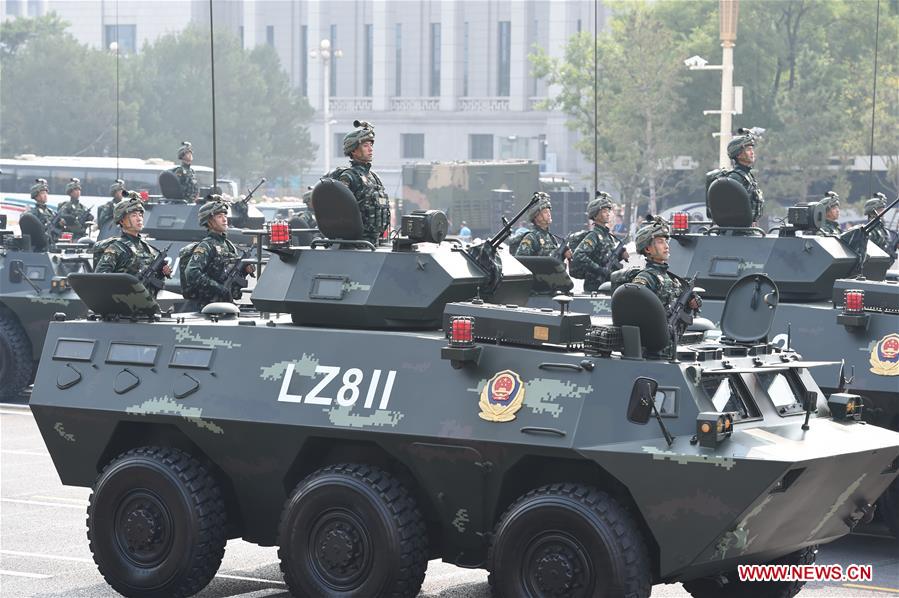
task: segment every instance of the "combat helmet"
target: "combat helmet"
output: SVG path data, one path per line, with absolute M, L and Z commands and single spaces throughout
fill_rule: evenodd
M 651 245 L 654 238 L 661 237 L 669 238 L 670 234 L 668 223 L 660 217 L 655 217 L 652 221 L 641 227 L 637 232 L 635 238 L 635 247 L 638 253 L 642 253 Z
M 229 210 L 229 205 L 223 199 L 221 195 L 215 194 L 206 195 L 206 202 L 199 208 L 198 215 L 198 221 L 201 226 L 208 226 L 208 222 L 211 217 L 217 214 L 223 213 L 227 214 Z
M 81 190 L 81 183 L 79 178 L 72 177 L 65 187 L 65 191 L 68 195 L 71 191 L 76 190 Z
M 883 210 L 886 206 L 886 197 L 883 193 L 877 192 L 875 196 L 865 202 L 864 207 L 864 214 L 869 217 L 876 215 L 877 211 Z
M 30 194 L 32 199 L 36 199 L 38 195 L 41 191 L 49 192 L 49 187 L 46 179 L 40 178 L 35 179 L 35 184 L 32 185 L 30 189 Z
M 177 155 L 178 159 L 182 159 L 188 152 L 192 152 L 192 146 L 191 142 L 187 141 L 182 141 L 181 147 L 179 149 Z
M 840 206 L 840 197 L 836 192 L 832 191 L 828 191 L 823 199 L 819 202 L 825 210 Z
M 114 196 L 117 191 L 120 191 L 124 193 L 126 189 L 124 181 L 121 179 L 117 179 L 110 187 L 110 196 Z
M 586 210 L 586 216 L 592 221 L 600 211 L 605 208 L 613 208 L 613 202 L 611 196 L 606 192 L 597 190 L 595 199 L 591 200 L 588 204 Z
M 739 135 L 731 139 L 727 146 L 727 151 L 728 157 L 732 160 L 736 160 L 737 156 L 747 147 L 754 147 L 756 144 L 756 137 L 750 129 L 741 128 L 737 131 Z
M 355 149 L 364 142 L 369 140 L 373 142 L 375 138 L 374 127 L 370 122 L 355 120 L 353 124 L 356 128 L 352 131 L 346 134 L 343 141 L 344 154 L 349 157 Z
M 139 194 L 135 191 L 127 191 L 124 196 L 122 201 L 115 205 L 113 209 L 113 216 L 114 222 L 118 223 L 129 213 L 137 211 L 144 212 L 144 206 Z
M 541 211 L 545 208 L 552 209 L 551 199 L 549 194 L 545 192 L 536 192 L 534 195 L 540 199 L 531 207 L 526 216 L 528 220 L 532 222 Z

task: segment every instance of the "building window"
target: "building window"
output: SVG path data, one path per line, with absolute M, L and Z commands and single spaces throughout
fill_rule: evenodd
M 576 26 L 577 33 L 580 33 L 582 30 L 582 21 L 579 17 L 579 19 L 577 19 Z
M 333 134 L 332 153 L 332 157 L 344 157 L 343 140 L 347 133 L 345 132 L 337 132 Z
M 419 159 L 424 158 L 424 134 L 401 134 L 402 158 L 407 159 Z
M 274 47 L 274 40 L 275 34 L 273 25 L 266 25 L 266 42 L 270 47 Z
M 463 28 L 463 85 L 462 96 L 465 97 L 469 96 L 469 22 L 465 21 Z
M 27 7 L 28 17 L 35 17 L 40 16 L 40 7 L 41 3 L 40 0 L 28 0 Z
M 6 0 L 6 14 L 13 16 L 18 16 L 20 12 L 20 0 Z
M 133 54 L 136 50 L 136 25 L 123 25 L 105 25 L 104 30 L 104 46 L 108 49 L 113 42 L 118 42 L 119 52 L 125 54 Z
M 396 66 L 395 85 L 395 96 L 400 97 L 402 94 L 402 23 L 397 23 L 395 27 L 395 62 Z
M 373 29 L 372 23 L 365 25 L 365 67 L 364 90 L 364 96 L 371 97 L 373 94 L 373 54 L 374 50 Z
M 511 42 L 511 21 L 500 21 L 498 24 L 498 69 L 497 96 L 510 96 Z
M 337 75 L 335 51 L 337 47 L 337 25 L 330 25 L 330 36 L 331 52 L 329 62 L 330 62 L 329 85 L 329 95 L 333 97 L 337 95 Z
M 494 143 L 494 136 L 491 134 L 469 134 L 469 155 L 470 159 L 481 159 L 488 160 L 493 159 L 494 155 L 493 149 Z
M 537 47 L 538 43 L 539 21 L 535 19 L 531 21 L 531 29 L 529 37 L 528 52 L 532 52 Z M 533 97 L 537 95 L 537 78 L 533 76 L 529 76 L 529 80 L 530 86 L 529 91 L 529 95 Z
M 439 96 L 441 92 L 440 86 L 441 70 L 440 66 L 441 60 L 441 23 L 430 23 L 430 97 Z
M 240 46 L 243 50 L 245 47 L 244 26 L 242 25 L 240 26 L 239 27 L 239 32 Z
M 308 66 L 309 51 L 308 44 L 308 26 L 304 24 L 301 28 L 300 53 L 301 75 L 301 91 L 303 96 L 308 96 L 308 77 L 309 73 Z

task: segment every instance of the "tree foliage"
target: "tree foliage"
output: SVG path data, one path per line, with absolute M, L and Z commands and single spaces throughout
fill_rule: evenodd
M 163 36 L 134 55 L 119 55 L 118 116 L 116 109 L 116 56 L 81 44 L 58 27 L 66 25 L 55 18 L 45 17 L 41 24 L 27 23 L 41 19 L 14 19 L 0 26 L 0 57 L 3 76 L 0 105 L 3 114 L 1 151 L 5 156 L 26 152 L 56 155 L 114 155 L 116 151 L 116 123 L 117 115 L 119 155 L 131 157 L 161 157 L 174 160 L 181 140 L 192 141 L 197 164 L 213 164 L 212 106 L 209 31 L 193 25 L 178 33 Z M 272 47 L 261 47 L 245 52 L 235 37 L 217 30 L 215 40 L 216 159 L 219 176 L 246 177 L 265 176 L 270 178 L 300 174 L 308 166 L 315 150 L 306 125 L 312 117 L 312 109 L 291 85 Z

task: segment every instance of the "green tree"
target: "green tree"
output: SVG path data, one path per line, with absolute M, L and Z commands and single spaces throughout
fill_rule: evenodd
M 0 27 L 0 59 L 7 59 L 15 55 L 18 50 L 26 46 L 28 42 L 34 39 L 51 38 L 63 35 L 66 29 L 70 24 L 59 17 L 54 11 L 44 16 L 26 19 L 22 18 L 6 20 Z

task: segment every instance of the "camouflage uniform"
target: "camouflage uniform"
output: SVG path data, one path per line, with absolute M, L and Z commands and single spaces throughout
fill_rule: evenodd
M 755 145 L 755 138 L 753 134 L 747 133 L 730 140 L 727 150 L 729 156 L 734 162 L 734 168 L 726 173 L 727 177 L 736 181 L 744 187 L 749 195 L 752 208 L 752 221 L 757 223 L 763 214 L 764 202 L 764 197 L 750 166 L 743 165 L 737 162 L 737 158 L 744 148 Z
M 199 196 L 199 186 L 196 177 L 195 172 L 189 164 L 183 162 L 180 166 L 175 167 L 169 170 L 176 176 L 183 191 L 185 199 L 191 201 L 195 201 Z M 182 142 L 182 145 L 178 152 L 178 158 L 181 159 L 189 150 L 192 154 L 192 148 L 190 142 Z
M 578 245 L 573 254 L 572 262 L 577 264 L 586 274 L 584 281 L 584 291 L 589 292 L 597 291 L 599 286 L 610 279 L 611 272 L 618 269 L 614 263 L 610 263 L 610 259 L 618 243 L 617 239 L 612 235 L 607 227 L 602 225 L 596 225 Z
M 210 233 L 194 247 L 185 270 L 185 279 L 181 281 L 184 297 L 196 301 L 200 308 L 211 302 L 222 301 L 232 301 L 231 291 L 223 286 L 225 272 L 240 256 L 234 244 L 226 238 L 225 233 Z
M 824 224 L 819 229 L 817 233 L 818 236 L 839 236 L 842 232 L 838 222 L 830 220 L 825 220 Z M 820 203 L 821 203 L 826 211 L 836 206 L 839 206 L 839 196 L 831 190 Z
M 113 214 L 115 206 L 121 201 L 121 198 L 116 198 L 115 193 L 119 191 L 125 192 L 125 185 L 123 180 L 119 179 L 110 186 L 110 193 L 113 198 L 108 202 L 102 205 L 98 209 L 97 223 L 100 228 L 104 227 L 113 220 Z
M 63 203 L 59 206 L 58 211 L 66 224 L 66 230 L 70 231 L 75 239 L 82 237 L 86 231 L 86 222 L 93 219 L 90 213 L 78 199 L 70 196 L 70 200 Z M 66 187 L 66 194 L 76 189 L 81 190 L 80 181 L 74 177 Z
M 371 164 L 350 159 L 350 167 L 340 167 L 327 176 L 342 182 L 349 187 L 358 202 L 363 225 L 363 238 L 377 245 L 383 233 L 390 225 L 390 208 L 387 193 L 379 177 L 371 169 Z M 349 157 L 357 147 L 366 141 L 375 141 L 374 128 L 370 123 L 358 121 L 354 121 L 355 130 L 347 134 L 344 139 L 344 154 Z
M 139 236 L 134 236 L 123 232 L 121 236 L 111 241 L 105 248 L 96 265 L 95 272 L 108 273 L 128 273 L 136 276 L 157 257 L 159 251 L 150 245 Z
M 55 214 L 46 204 L 40 204 L 35 201 L 34 206 L 25 212 L 35 216 L 46 228 Z M 31 199 L 36 200 L 41 191 L 48 192 L 49 188 L 46 179 L 36 179 L 30 190 Z
M 535 219 L 542 210 L 547 208 L 551 209 L 551 202 L 548 194 L 542 192 L 542 198 L 531 209 L 528 214 L 529 219 L 533 225 L 531 229 L 521 240 L 516 252 L 515 256 L 548 256 L 557 257 L 560 245 L 557 239 L 550 233 L 548 228 L 544 229 L 533 224 Z
M 897 255 L 896 248 L 896 240 L 895 233 L 891 234 L 886 228 L 882 219 L 870 230 L 868 239 L 882 249 L 890 256 L 892 260 L 896 260 Z M 886 198 L 882 193 L 878 193 L 877 196 L 866 201 L 864 205 L 864 213 L 870 220 L 876 216 L 878 211 L 883 210 L 886 206 Z

